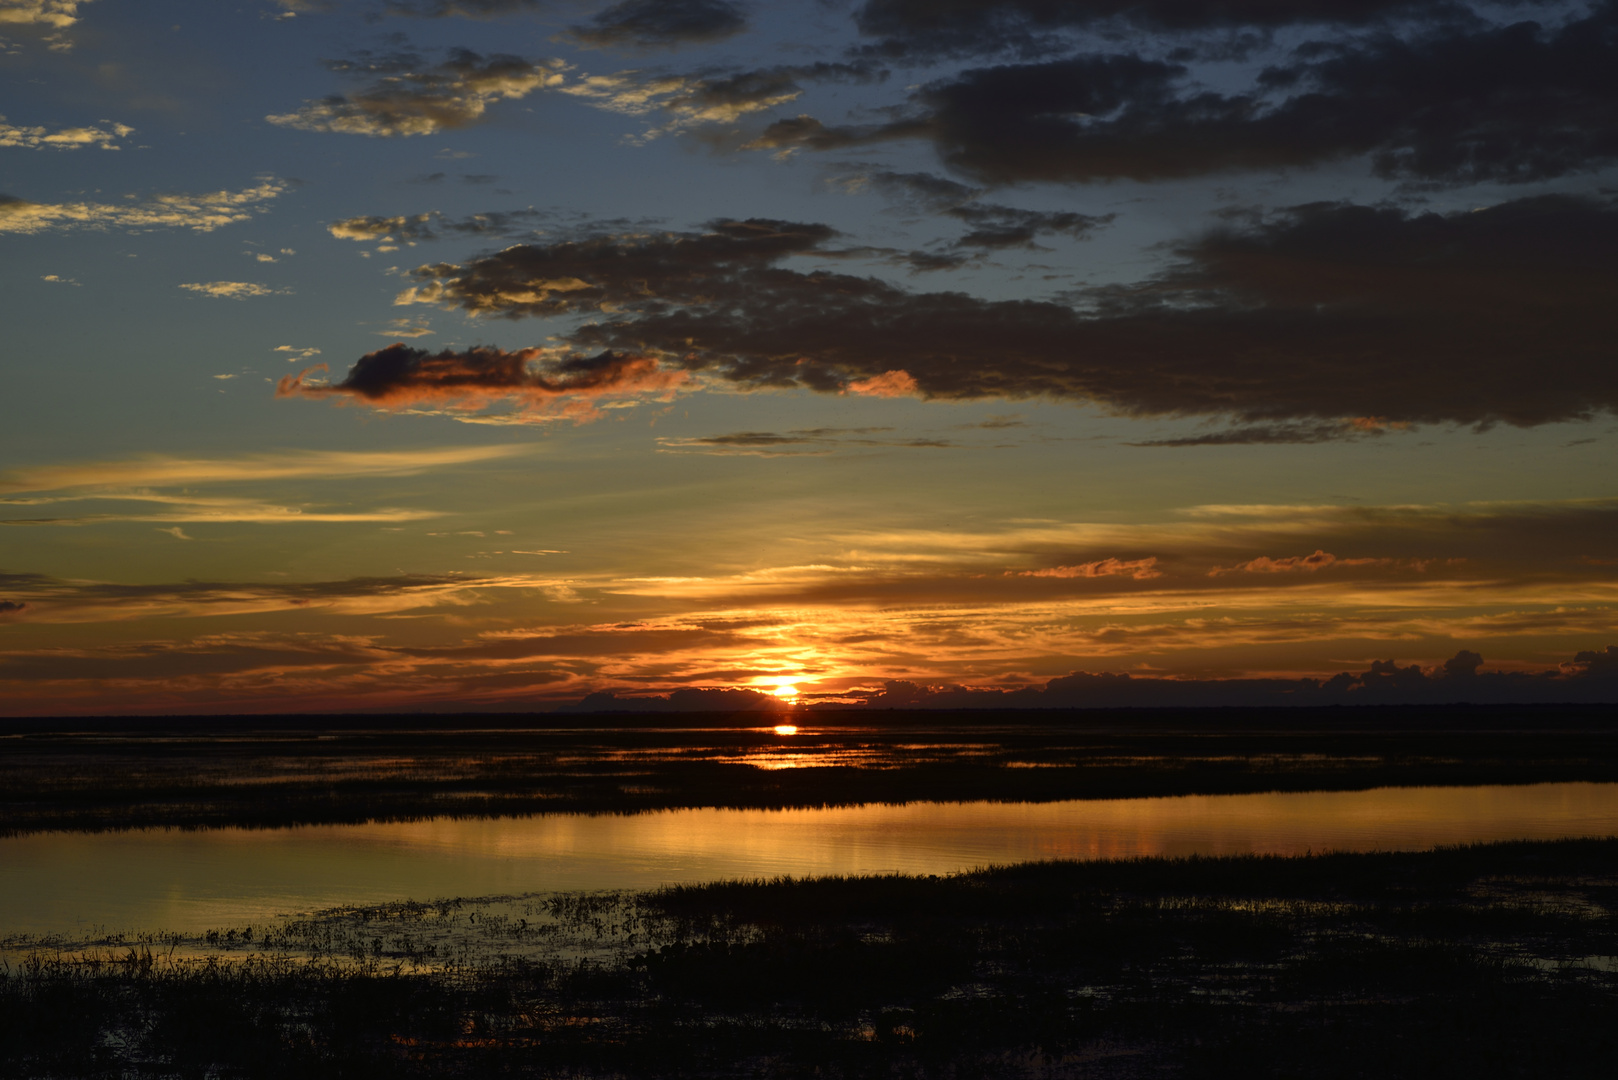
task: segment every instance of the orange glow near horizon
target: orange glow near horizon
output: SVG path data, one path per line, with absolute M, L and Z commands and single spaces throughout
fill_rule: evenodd
M 789 724 L 780 724 L 773 727 L 774 733 L 779 736 L 792 736 L 797 734 L 799 728 L 795 725 Z

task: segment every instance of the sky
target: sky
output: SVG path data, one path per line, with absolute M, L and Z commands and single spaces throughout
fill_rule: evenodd
M 6 385 L 0 433 L 0 715 L 533 710 L 787 703 L 885 706 L 1210 704 L 1618 698 L 1618 0 L 621 0 L 0 0 L 0 334 Z

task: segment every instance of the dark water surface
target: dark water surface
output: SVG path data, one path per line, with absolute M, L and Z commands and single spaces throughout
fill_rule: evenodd
M 134 929 L 200 930 L 347 904 L 540 891 L 635 888 L 727 878 L 899 872 L 929 874 L 1038 859 L 1095 859 L 1164 855 L 1416 850 L 1457 843 L 1618 835 L 1618 783 L 1552 783 L 1515 786 L 1440 787 L 1027 803 L 920 803 L 792 810 L 674 810 L 635 815 L 566 815 L 244 830 L 43 833 L 0 840 L 0 935 Z

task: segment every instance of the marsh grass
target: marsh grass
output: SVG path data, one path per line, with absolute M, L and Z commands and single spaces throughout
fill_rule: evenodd
M 351 717 L 0 721 L 0 837 L 49 830 L 110 830 L 147 827 L 260 827 L 571 812 L 620 813 L 691 807 L 775 808 L 927 801 L 1029 801 L 1409 786 L 1618 780 L 1618 725 L 1598 707 L 1497 707 L 956 713 L 805 713 L 795 737 L 778 737 L 755 716 L 731 714 L 672 718 L 593 717 L 599 728 L 563 727 L 549 717 Z
M 9 1077 L 501 1076 L 592 1077 L 1549 1076 L 1609 1076 L 1618 1046 L 1618 840 L 1485 845 L 1423 853 L 1036 863 L 935 878 L 888 876 L 716 883 L 651 891 L 498 897 L 351 908 L 200 935 L 105 935 L 93 940 L 9 940 L 0 951 L 0 1074 Z

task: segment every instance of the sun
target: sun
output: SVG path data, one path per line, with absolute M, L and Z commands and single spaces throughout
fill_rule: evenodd
M 776 696 L 785 699 L 795 699 L 798 695 L 798 690 L 795 684 L 789 683 L 781 683 L 771 692 Z

